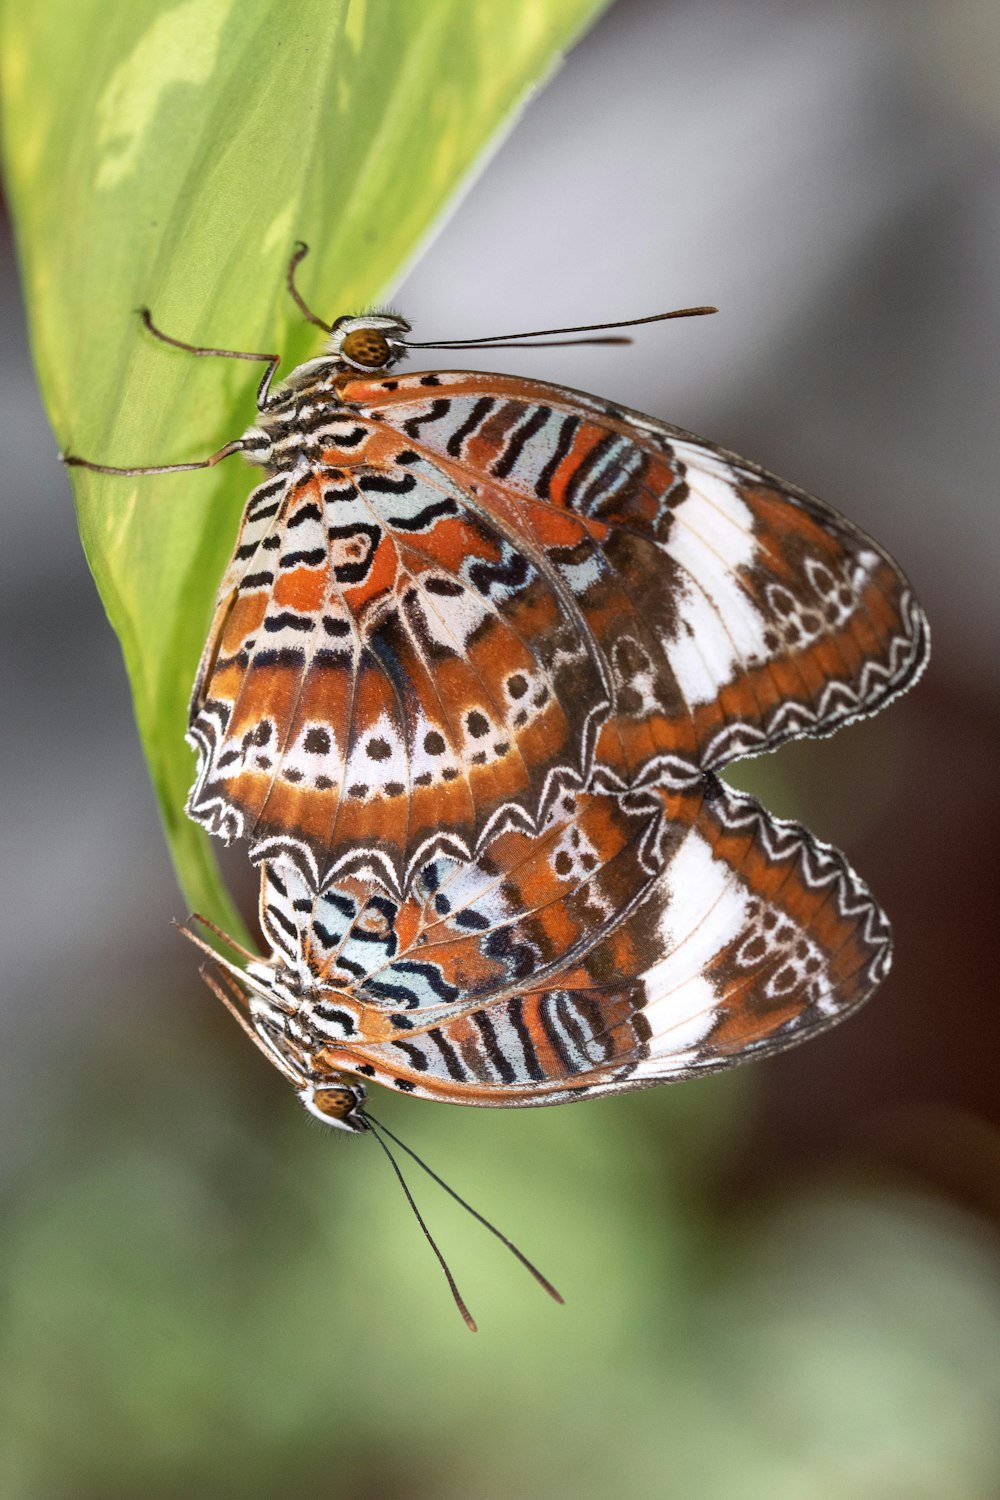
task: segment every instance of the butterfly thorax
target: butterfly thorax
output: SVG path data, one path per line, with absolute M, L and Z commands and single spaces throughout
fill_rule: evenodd
M 356 415 L 342 400 L 339 389 L 347 374 L 336 360 L 322 357 L 299 367 L 274 394 L 272 400 L 259 413 L 257 422 L 243 436 L 248 458 L 274 475 L 288 475 L 320 466 L 331 450 L 344 449 L 344 457 L 356 459 L 368 430 L 367 426 L 360 431 Z
M 361 1006 L 334 990 L 303 986 L 297 973 L 283 962 L 250 964 L 242 976 L 247 990 L 248 1021 L 262 1049 L 294 1085 L 305 1108 L 324 1123 L 355 1133 L 366 1130 L 363 1115 L 365 1086 L 323 1064 L 323 1049 L 357 1035 L 361 1028 Z
M 298 1048 L 308 1050 L 331 1041 L 341 1042 L 356 1036 L 363 1022 L 363 1007 L 357 1000 L 310 972 L 305 958 L 294 968 L 283 959 L 267 962 L 254 962 L 248 965 L 243 976 L 251 993 L 250 1014 L 254 1022 L 266 1026 L 272 1035 L 285 1037 Z

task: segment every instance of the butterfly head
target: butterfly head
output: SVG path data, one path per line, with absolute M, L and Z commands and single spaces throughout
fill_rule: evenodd
M 299 1098 L 306 1109 L 324 1124 L 353 1133 L 362 1133 L 368 1129 L 364 1115 L 365 1090 L 363 1086 L 349 1083 L 341 1076 L 321 1083 L 309 1082 L 299 1090 Z
M 410 325 L 401 317 L 390 314 L 369 314 L 361 316 L 342 316 L 332 324 L 327 352 L 339 359 L 348 369 L 369 373 L 389 368 L 401 358 L 406 350 L 405 335 L 410 332 Z

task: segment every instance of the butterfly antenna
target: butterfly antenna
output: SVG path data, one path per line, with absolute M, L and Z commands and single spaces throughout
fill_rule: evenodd
M 430 1245 L 444 1273 L 456 1304 L 469 1330 L 473 1332 L 477 1332 L 477 1327 L 458 1288 L 452 1273 L 418 1208 L 401 1170 L 390 1149 L 370 1123 L 370 1116 L 365 1115 L 365 1120 L 370 1133 L 387 1157 L 411 1209 L 423 1233 Z
M 385 1134 L 420 1167 L 431 1178 L 506 1247 L 550 1296 L 560 1304 L 564 1304 L 564 1298 L 554 1286 L 509 1238 L 465 1200 L 407 1145 L 367 1112 L 365 1118 L 367 1122 Z M 374 1128 L 371 1133 L 377 1134 Z
M 597 333 L 604 330 L 638 326 L 677 318 L 715 314 L 719 310 L 713 306 L 695 306 L 629 320 L 529 331 L 504 335 L 495 335 L 479 338 L 437 342 L 418 342 L 406 341 L 406 347 L 436 349 L 489 347 L 499 345 L 514 347 L 562 347 L 566 344 L 525 344 L 517 341 L 541 339 L 546 340 L 559 335 Z M 619 344 L 631 342 L 626 338 L 571 339 L 570 344 Z

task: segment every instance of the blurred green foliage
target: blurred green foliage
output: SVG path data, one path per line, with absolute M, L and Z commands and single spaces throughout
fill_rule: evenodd
M 1000 1488 L 996 1414 L 1000 1406 L 1000 1298 L 996 1254 L 974 1222 L 912 1190 L 844 1177 L 746 1214 L 712 1207 L 738 1131 L 744 1089 L 739 1077 L 551 1111 L 480 1112 L 385 1100 L 386 1119 L 521 1244 L 559 1284 L 568 1306 L 554 1306 L 497 1244 L 414 1171 L 412 1183 L 481 1326 L 475 1337 L 464 1329 L 433 1259 L 374 1145 L 313 1127 L 260 1059 L 145 1024 L 102 1059 L 84 1059 L 90 1082 L 68 1096 L 29 1181 L 7 1199 L 0 1259 L 0 1491 L 7 1500 L 157 1500 L 161 1497 L 393 1496 L 395 1500 L 697 1496 L 699 1500 L 992 1500 Z

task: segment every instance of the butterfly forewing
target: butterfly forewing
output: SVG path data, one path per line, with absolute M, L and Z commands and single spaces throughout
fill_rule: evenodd
M 398 480 L 372 468 L 330 469 L 287 486 L 266 535 L 242 539 L 225 583 L 194 699 L 191 733 L 202 760 L 188 810 L 217 834 L 249 838 L 255 859 L 292 852 L 317 886 L 361 851 L 398 883 L 429 844 L 469 852 L 494 818 L 509 808 L 531 821 L 542 803 L 553 767 L 582 778 L 598 721 L 608 704 L 602 656 L 540 564 L 505 535 L 503 526 L 468 504 L 461 490 L 432 465 L 401 469 Z M 271 506 L 272 481 L 252 500 L 244 530 L 259 531 L 261 510 Z
M 611 663 L 616 701 L 602 731 L 597 759 L 633 781 L 644 766 L 651 737 L 659 754 L 711 767 L 801 734 L 821 735 L 879 707 L 911 684 L 927 657 L 927 625 L 900 570 L 878 545 L 829 507 L 766 472 L 686 433 L 579 393 L 513 377 L 442 373 L 434 399 L 428 400 L 416 376 L 398 378 L 389 394 L 372 381 L 367 407 L 361 382 L 349 391 L 365 411 L 419 432 L 419 445 L 460 482 L 475 484 L 480 502 L 514 517 L 525 536 L 535 540 L 572 589 L 583 621 Z

